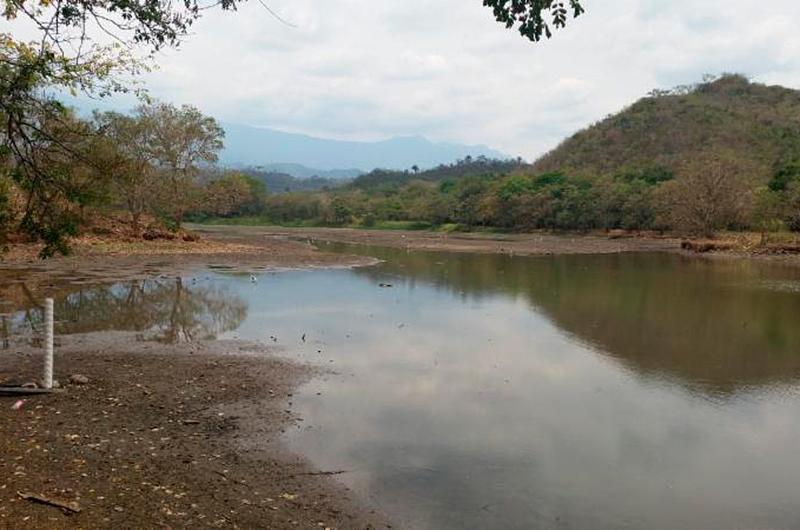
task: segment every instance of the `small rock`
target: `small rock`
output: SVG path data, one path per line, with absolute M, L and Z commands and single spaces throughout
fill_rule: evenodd
M 87 376 L 80 374 L 74 374 L 70 376 L 69 381 L 71 384 L 78 385 L 85 385 L 89 383 L 89 379 Z

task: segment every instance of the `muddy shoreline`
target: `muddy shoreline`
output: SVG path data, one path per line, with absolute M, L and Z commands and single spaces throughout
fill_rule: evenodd
M 99 332 L 57 337 L 55 378 L 64 387 L 51 395 L 0 398 L 0 528 L 390 528 L 384 517 L 353 501 L 349 492 L 329 475 L 287 450 L 281 434 L 300 419 L 291 413 L 291 395 L 297 387 L 317 375 L 320 369 L 286 361 L 278 347 L 234 341 L 199 341 L 171 345 L 144 339 L 135 333 Z M 80 287 L 143 279 L 176 278 L 208 267 L 243 273 L 305 268 L 353 267 L 374 264 L 374 259 L 318 252 L 311 244 L 275 237 L 230 235 L 205 240 L 203 244 L 151 245 L 143 252 L 131 247 L 78 246 L 74 255 L 40 262 L 32 249 L 17 249 L 0 262 L 0 313 L 38 306 L 45 296 L 58 296 Z M 13 337 L 0 351 L 0 386 L 34 382 L 41 374 L 41 349 L 32 346 L 32 336 Z M 20 494 L 32 494 L 81 507 L 78 514 L 25 499 Z M 71 374 L 88 376 L 88 385 L 68 384 Z
M 64 383 L 62 389 L 48 396 L 0 398 L 0 528 L 387 528 L 383 518 L 352 501 L 349 491 L 286 450 L 280 434 L 300 419 L 290 413 L 293 389 L 318 373 L 317 369 L 280 359 L 275 348 L 235 341 L 215 341 L 173 345 L 137 341 L 132 334 L 110 332 L 63 337 L 55 362 L 55 378 Z M 18 342 L 1 355 L 0 375 L 39 373 L 42 353 Z M 20 493 L 31 493 L 80 507 L 79 514 L 22 499 Z M 69 384 L 69 377 L 78 371 L 89 379 L 86 385 Z M 25 400 L 19 410 L 11 407 L 18 399 Z
M 272 227 L 235 227 L 237 237 L 244 238 L 292 238 L 298 240 L 338 242 L 399 248 L 421 251 L 437 251 L 483 253 L 501 253 L 519 255 L 589 254 L 601 254 L 625 252 L 673 251 L 680 250 L 680 239 L 672 237 L 614 237 L 594 235 L 539 233 L 519 234 L 471 233 L 447 233 L 424 231 L 369 230 L 343 228 L 294 228 Z M 208 225 L 197 225 L 192 228 L 206 237 L 213 239 L 230 238 L 231 227 Z
M 670 252 L 701 259 L 736 259 L 765 261 L 792 267 L 800 267 L 800 254 L 792 253 L 770 252 L 754 247 L 752 241 L 740 249 L 741 243 L 730 243 L 737 237 L 753 239 L 756 235 L 723 234 L 719 242 L 718 249 L 701 252 L 681 248 L 687 239 L 675 235 L 648 233 L 640 234 L 619 232 L 603 233 L 554 233 L 545 231 L 530 233 L 446 233 L 426 231 L 371 230 L 343 228 L 232 227 L 209 225 L 195 225 L 194 229 L 208 238 L 226 240 L 233 237 L 229 233 L 235 229 L 236 235 L 231 241 L 255 238 L 288 238 L 295 241 L 324 242 L 366 245 L 407 249 L 413 251 L 436 251 L 478 253 L 494 253 L 524 256 L 589 254 L 609 254 L 631 252 Z
M 103 241 L 75 245 L 73 254 L 45 260 L 38 259 L 35 247 L 16 247 L 0 258 L 0 299 L 40 298 L 68 285 L 88 285 L 160 277 L 185 275 L 199 268 L 223 268 L 228 271 L 245 273 L 297 269 L 363 266 L 376 263 L 370 258 L 321 252 L 308 242 L 293 241 L 282 235 L 219 233 L 198 242 L 171 244 L 149 243 L 142 246 L 125 245 Z

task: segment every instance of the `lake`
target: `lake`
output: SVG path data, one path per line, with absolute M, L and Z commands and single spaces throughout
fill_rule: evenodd
M 80 286 L 56 301 L 59 334 L 118 328 L 140 332 L 143 338 L 171 342 L 217 337 L 251 339 L 284 346 L 288 357 L 331 369 L 295 392 L 292 408 L 305 420 L 287 434 L 288 445 L 324 471 L 344 471 L 336 477 L 404 527 L 425 529 L 634 528 L 790 528 L 800 523 L 800 269 L 753 261 L 696 259 L 676 254 L 631 254 L 527 257 L 413 252 L 391 249 L 321 244 L 322 249 L 377 256 L 383 263 L 369 268 L 263 273 L 254 284 L 248 276 L 213 267 L 183 279 L 165 278 L 100 287 Z M 4 319 L 1 334 L 36 324 L 37 312 L 28 310 Z

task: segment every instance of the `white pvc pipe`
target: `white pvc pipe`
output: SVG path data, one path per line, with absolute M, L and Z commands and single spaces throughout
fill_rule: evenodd
M 53 347 L 54 337 L 54 310 L 53 312 L 54 302 L 52 298 L 45 299 L 45 318 L 44 327 L 45 335 L 44 339 L 45 345 L 45 354 L 43 382 L 45 388 L 50 390 L 53 386 L 53 361 L 54 351 Z

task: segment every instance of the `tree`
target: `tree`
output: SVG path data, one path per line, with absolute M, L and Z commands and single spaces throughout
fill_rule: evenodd
M 259 213 L 262 209 L 263 200 L 266 194 L 266 188 L 263 183 L 246 174 L 236 171 L 228 171 L 216 176 L 206 184 L 201 214 L 217 216 L 249 215 Z
M 330 203 L 330 208 L 331 214 L 330 221 L 337 225 L 344 225 L 350 223 L 352 220 L 353 213 L 351 208 L 347 205 L 342 197 L 337 196 L 332 199 Z
M 7 0 L 0 16 L 7 24 L 20 17 L 39 30 L 40 37 L 27 43 L 14 38 L 13 34 L 0 31 L 0 162 L 6 177 L 11 177 L 26 196 L 18 229 L 45 241 L 43 256 L 67 251 L 65 237 L 75 232 L 75 219 L 66 203 L 74 199 L 65 187 L 73 167 L 66 163 L 70 159 L 84 166 L 86 158 L 74 144 L 75 138 L 88 132 L 51 94 L 55 90 L 63 90 L 74 94 L 80 91 L 101 96 L 128 90 L 129 86 L 117 76 L 122 72 L 137 74 L 143 65 L 134 58 L 129 47 L 118 44 L 102 45 L 92 41 L 87 21 L 92 20 L 103 28 L 108 24 L 133 33 L 132 41 L 145 42 L 151 35 L 154 43 L 166 43 L 170 38 L 169 28 L 182 25 L 183 17 L 159 17 L 154 13 L 163 6 L 155 2 L 140 3 L 117 0 L 106 2 L 37 0 L 30 2 Z M 56 167 L 48 166 L 55 155 L 60 161 Z
M 560 0 L 483 0 L 483 6 L 491 7 L 498 22 L 505 24 L 507 28 L 517 27 L 521 35 L 536 43 L 544 37 L 550 38 L 552 34 L 552 28 L 565 28 L 569 15 L 576 18 L 585 12 L 580 0 L 572 0 L 568 2 Z
M 683 164 L 676 172 L 676 178 L 661 185 L 656 194 L 657 209 L 661 222 L 672 228 L 698 235 L 711 236 L 718 230 L 728 228 L 738 228 L 746 225 L 754 205 L 753 187 L 748 180 L 748 175 L 752 174 L 747 167 L 720 156 L 702 156 Z
M 21 197 L 17 228 L 32 238 L 44 241 L 43 257 L 68 250 L 63 236 L 74 234 L 87 206 L 97 205 L 106 199 L 105 175 L 93 170 L 94 156 L 100 149 L 98 138 L 88 123 L 75 117 L 74 112 L 54 102 L 30 108 L 15 135 L 7 139 L 4 159 L 0 165 L 0 180 L 12 183 Z
M 0 253 L 4 250 L 8 242 L 8 233 L 13 222 L 14 217 L 12 195 L 12 188 L 10 180 L 4 176 L 0 169 Z
M 176 228 L 181 226 L 186 211 L 192 206 L 190 191 L 198 176 L 202 166 L 215 163 L 223 146 L 224 131 L 214 119 L 204 115 L 195 107 L 184 105 L 179 108 L 165 103 L 141 105 L 136 112 L 138 119 L 145 121 L 151 129 L 151 133 L 147 139 L 147 149 L 157 172 L 162 180 L 165 201 L 161 205 L 162 210 L 174 224 Z
M 787 227 L 794 232 L 800 232 L 800 181 L 794 181 L 787 188 L 784 200 L 785 204 L 784 217 Z
M 110 178 L 113 194 L 130 215 L 131 229 L 134 238 L 141 235 L 141 218 L 153 202 L 158 190 L 154 165 L 148 143 L 153 128 L 151 122 L 140 117 L 128 116 L 115 112 L 95 113 L 94 119 L 97 128 L 106 141 L 105 160 L 102 170 L 106 171 Z
M 795 163 L 782 166 L 777 169 L 768 184 L 769 191 L 774 195 L 777 202 L 781 217 L 783 221 L 789 229 L 796 232 L 800 230 L 800 164 Z
M 43 256 L 68 249 L 64 238 L 75 231 L 74 220 L 70 216 L 70 208 L 63 208 L 63 185 L 71 168 L 62 164 L 57 170 L 43 165 L 48 156 L 41 156 L 42 149 L 85 162 L 69 143 L 52 135 L 54 131 L 63 133 L 74 124 L 61 104 L 49 94 L 60 90 L 76 94 L 80 92 L 101 97 L 118 92 L 140 91 L 133 79 L 150 64 L 146 52 L 177 45 L 206 7 L 195 0 L 186 0 L 176 3 L 147 0 L 34 0 L 29 2 L 5 0 L 0 16 L 6 24 L 18 23 L 38 31 L 38 37 L 28 42 L 17 39 L 12 32 L 0 31 L 0 179 L 12 178 L 27 196 L 19 229 L 46 242 Z M 221 0 L 215 4 L 223 9 L 233 9 L 235 0 Z M 99 37 L 107 41 L 111 44 L 100 43 Z
M 755 204 L 753 214 L 753 219 L 754 227 L 760 231 L 761 235 L 761 244 L 764 245 L 769 242 L 769 234 L 780 230 L 783 226 L 782 217 L 784 210 L 781 194 L 767 187 L 760 187 L 755 194 Z

